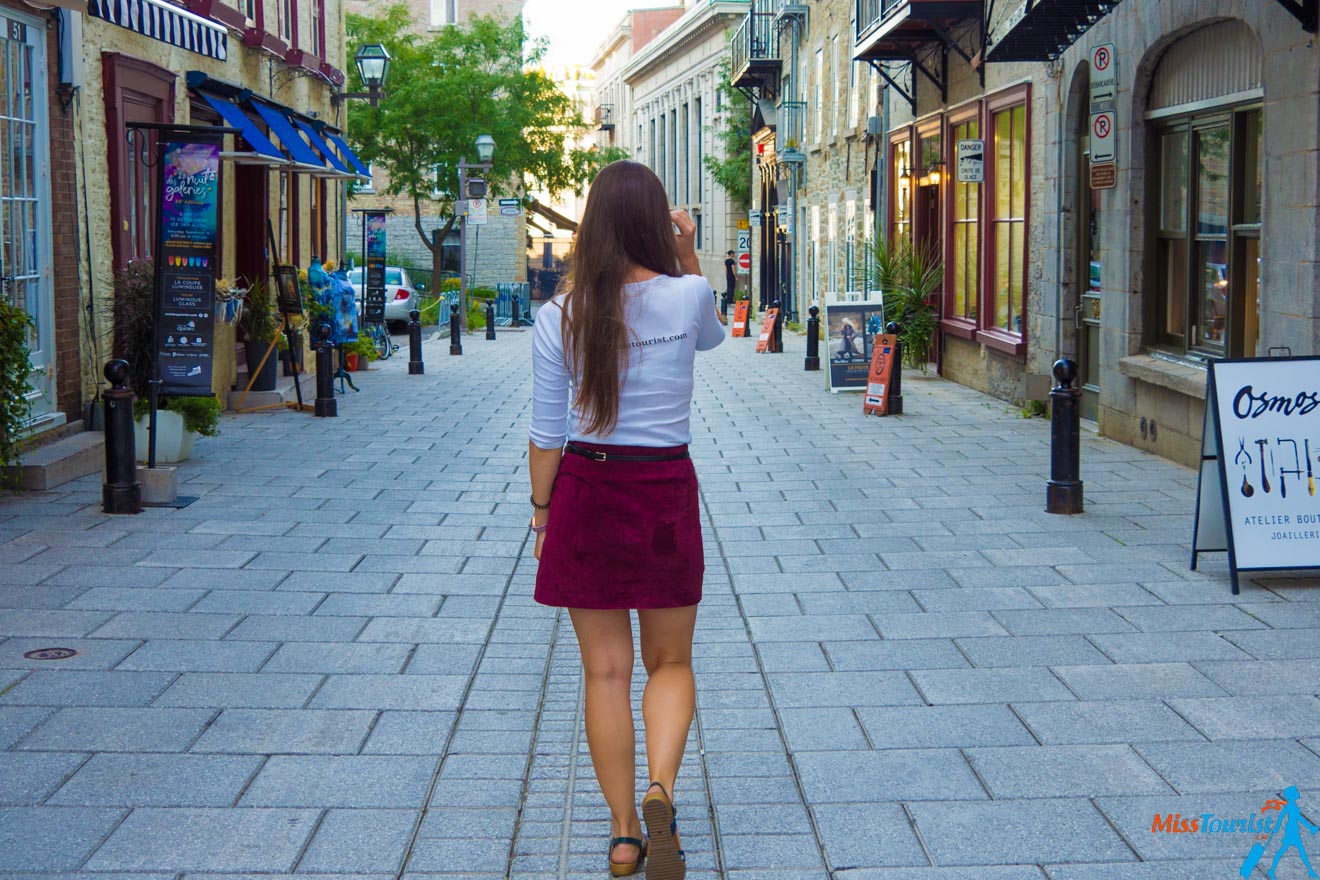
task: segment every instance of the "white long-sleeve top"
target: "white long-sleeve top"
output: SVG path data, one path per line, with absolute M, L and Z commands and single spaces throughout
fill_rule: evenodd
M 666 447 L 691 443 L 690 419 L 695 352 L 712 349 L 724 340 L 724 329 L 717 317 L 711 288 L 704 277 L 696 275 L 673 277 L 661 275 L 646 281 L 628 284 L 624 288 L 626 321 L 629 329 L 629 361 L 621 386 L 617 425 L 607 436 L 584 433 L 580 413 L 571 408 L 574 380 L 564 355 L 561 332 L 564 296 L 557 296 L 538 311 L 533 332 L 533 409 L 529 440 L 541 449 L 554 449 L 571 440 L 629 446 Z

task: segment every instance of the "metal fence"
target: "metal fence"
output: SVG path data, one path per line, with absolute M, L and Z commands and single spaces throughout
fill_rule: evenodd
M 752 62 L 779 60 L 779 51 L 774 26 L 774 14 L 767 12 L 758 12 L 754 11 L 749 13 L 745 19 L 736 30 L 731 42 L 731 69 L 735 77 L 741 75 Z
M 858 39 L 862 38 L 898 9 L 909 4 L 909 0 L 856 0 L 856 35 Z
M 497 283 L 495 287 L 497 295 L 496 300 L 496 326 L 511 326 L 513 319 L 513 307 L 515 300 L 518 304 L 519 326 L 531 326 L 533 322 L 531 314 L 531 285 L 526 282 L 513 282 L 511 283 Z

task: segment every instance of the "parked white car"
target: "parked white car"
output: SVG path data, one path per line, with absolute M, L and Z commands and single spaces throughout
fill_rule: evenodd
M 410 311 L 418 307 L 417 290 L 407 270 L 401 267 L 387 266 L 385 270 L 385 319 L 387 323 L 408 322 Z M 354 287 L 359 316 L 361 318 L 364 306 L 364 269 L 360 267 L 349 271 L 348 276 L 350 282 Z

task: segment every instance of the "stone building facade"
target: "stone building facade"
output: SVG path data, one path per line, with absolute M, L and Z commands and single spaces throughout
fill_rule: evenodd
M 757 204 L 764 216 L 755 275 L 764 299 L 785 299 L 802 307 L 833 291 L 858 288 L 856 254 L 870 227 L 884 240 L 906 239 L 938 256 L 944 265 L 933 359 L 941 375 L 1008 400 L 1043 399 L 1053 361 L 1066 356 L 1079 363 L 1084 418 L 1102 433 L 1189 464 L 1197 460 L 1204 416 L 1205 364 L 1214 358 L 1316 353 L 1320 338 L 1316 299 L 1320 58 L 1314 50 L 1315 25 L 1295 6 L 1275 0 L 1129 0 L 1089 14 L 1048 2 L 826 0 L 817 3 L 759 0 L 751 5 L 732 43 L 734 81 L 757 99 L 754 112 Z
M 712 126 L 723 109 L 718 90 L 720 64 L 727 59 L 728 33 L 746 13 L 747 3 L 736 0 L 689 1 L 683 8 L 630 12 L 628 39 L 606 42 L 606 52 L 594 64 L 619 71 L 596 84 L 599 104 L 613 102 L 627 108 L 628 116 L 619 116 L 617 125 L 628 130 L 619 140 L 626 143 L 634 159 L 648 165 L 664 183 L 672 206 L 687 210 L 697 224 L 697 251 L 704 273 L 717 289 L 723 289 L 725 253 L 735 248 L 739 221 L 747 219 L 715 182 L 702 162 L 716 147 Z M 627 60 L 618 66 L 617 53 L 627 51 Z M 673 18 L 662 30 L 656 27 L 667 18 Z
M 70 60 L 77 81 L 80 241 L 87 243 L 81 277 L 89 307 L 79 311 L 86 348 L 81 379 L 83 397 L 90 399 L 103 383 L 99 368 L 113 351 L 114 275 L 132 261 L 153 257 L 156 208 L 153 158 L 147 143 L 156 137 L 133 127 L 137 123 L 241 126 L 253 136 L 227 135 L 220 175 L 219 276 L 247 284 L 268 282 L 271 261 L 308 266 L 314 257 L 342 259 L 348 162 L 322 138 L 343 133 L 348 105 L 331 99 L 345 81 L 343 13 L 339 0 L 190 0 L 187 10 L 159 0 L 145 0 L 136 14 L 125 14 L 126 5 L 93 1 L 81 22 L 81 42 Z M 216 323 L 214 389 L 223 396 L 236 377 L 235 327 Z M 168 16 L 171 26 L 152 27 L 153 16 Z M 320 154 L 332 151 L 340 166 Z
M 392 212 L 387 218 L 387 244 L 390 257 L 408 266 L 428 270 L 432 267 L 432 250 L 420 237 L 424 233 L 430 242 L 450 219 L 441 215 L 435 206 L 424 203 L 419 222 L 410 196 L 389 196 L 389 177 L 381 170 L 373 169 L 371 186 L 356 188 L 350 199 L 350 211 L 388 207 Z M 472 283 L 476 286 L 492 286 L 497 282 L 526 281 L 525 249 L 527 230 L 526 217 L 521 213 L 515 216 L 502 215 L 493 204 L 485 226 L 469 228 L 466 258 Z M 522 17 L 525 0 L 405 0 L 420 35 L 465 22 L 473 17 L 495 17 L 508 20 Z M 442 267 L 457 276 L 459 264 L 459 231 L 456 223 L 443 244 Z M 396 4 L 400 0 L 345 0 L 345 11 L 362 15 Z M 361 229 L 349 232 L 349 251 L 361 253 Z M 478 162 L 474 148 L 468 161 Z

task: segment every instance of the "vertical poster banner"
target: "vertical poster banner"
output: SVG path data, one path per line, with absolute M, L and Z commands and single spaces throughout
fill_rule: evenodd
M 155 355 L 160 394 L 168 396 L 211 396 L 214 346 L 214 315 L 220 155 L 221 147 L 218 139 L 170 139 L 162 145 L 161 178 L 160 244 L 155 320 Z
M 370 324 L 384 324 L 385 300 L 385 271 L 387 239 L 386 230 L 386 214 L 382 212 L 367 212 L 365 216 L 364 242 L 365 276 L 363 321 Z
M 831 391 L 865 389 L 872 356 L 871 341 L 884 330 L 884 305 L 882 300 L 862 302 L 840 303 L 825 303 L 826 343 L 829 365 L 828 386 Z

